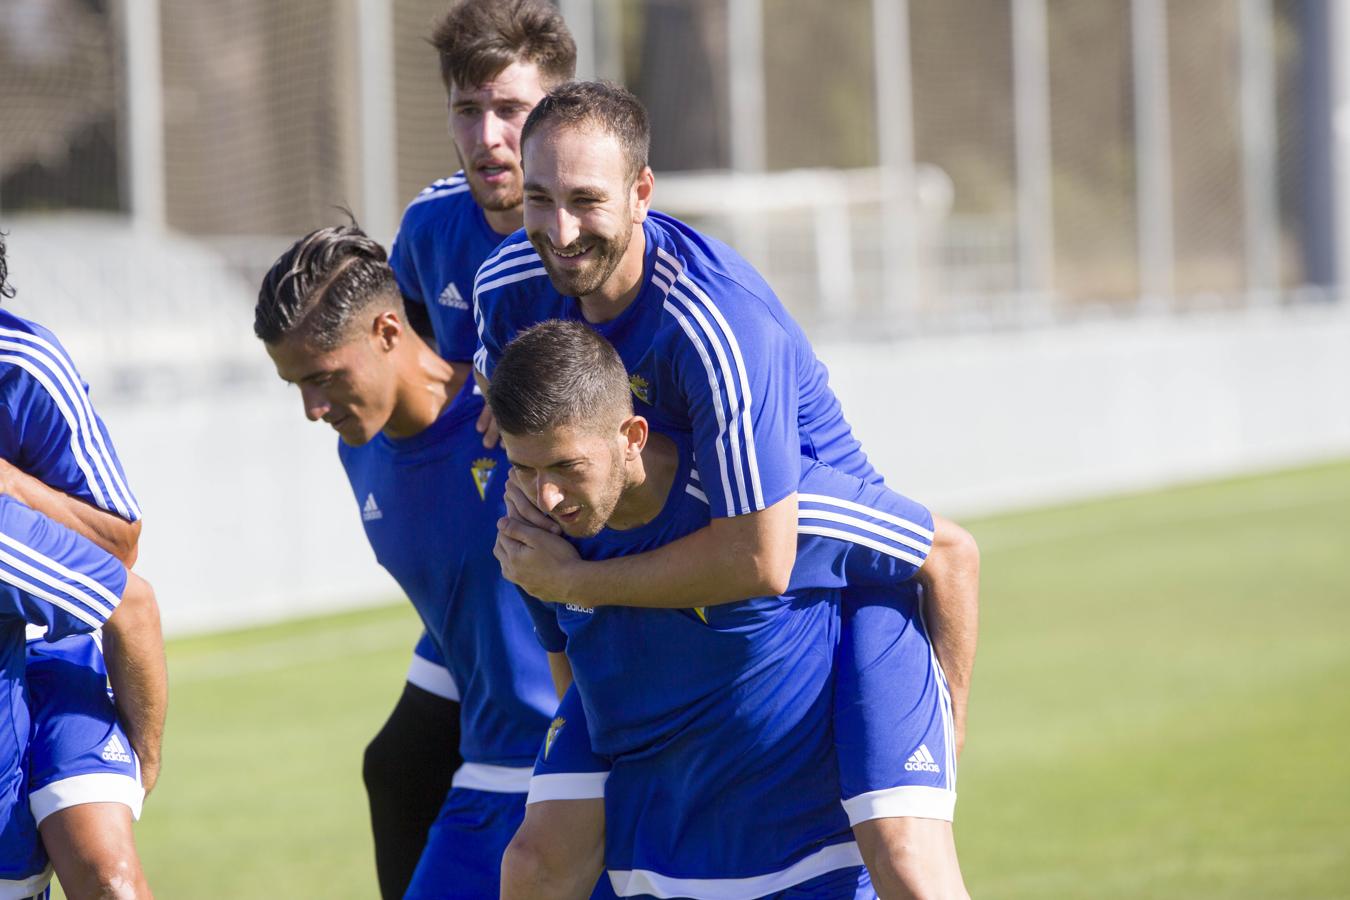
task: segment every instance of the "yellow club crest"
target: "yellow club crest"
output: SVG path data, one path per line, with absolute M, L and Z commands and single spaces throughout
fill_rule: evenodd
M 547 759 L 557 735 L 565 724 L 565 719 L 562 717 L 556 717 L 551 723 L 546 734 L 544 746 L 544 759 Z
M 485 499 L 485 491 L 492 472 L 498 463 L 495 459 L 485 457 L 475 460 L 471 466 L 471 473 L 481 501 Z
M 650 404 L 650 398 L 649 383 L 640 375 L 634 374 L 630 376 L 630 388 L 633 394 L 642 402 Z
M 708 620 L 706 612 L 707 607 L 694 607 L 694 611 L 699 618 L 706 624 L 708 624 Z

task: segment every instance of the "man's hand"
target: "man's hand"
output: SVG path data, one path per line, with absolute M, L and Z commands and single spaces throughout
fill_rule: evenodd
M 499 431 L 490 407 L 485 404 L 476 423 L 476 430 L 483 435 L 483 446 L 488 449 L 496 447 L 499 442 Z
M 522 477 L 514 467 L 509 470 L 504 499 L 509 517 L 557 535 L 562 533 L 561 525 L 537 507 L 527 491 Z
M 516 518 L 508 516 L 498 520 L 498 536 L 493 553 L 500 563 L 503 577 L 539 599 L 554 602 L 571 602 L 567 591 L 571 580 L 567 573 L 582 562 L 575 548 L 561 537 Z
M 935 514 L 933 545 L 927 560 L 917 576 L 924 587 L 924 610 L 931 641 L 948 683 L 953 711 L 956 751 L 959 757 L 965 743 L 968 700 L 976 651 L 979 613 L 978 606 L 980 559 L 978 545 L 970 533 L 953 522 Z

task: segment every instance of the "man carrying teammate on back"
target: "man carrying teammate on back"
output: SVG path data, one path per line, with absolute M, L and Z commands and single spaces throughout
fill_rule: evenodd
M 873 896 L 840 802 L 831 722 L 840 587 L 860 584 L 896 593 L 930 558 L 933 518 L 925 508 L 886 489 L 803 459 L 799 545 L 789 588 L 784 595 L 691 609 L 642 609 L 618 604 L 591 609 L 530 601 L 540 642 L 551 652 L 565 652 L 575 676 L 575 695 L 564 699 L 536 766 L 527 817 L 543 804 L 579 797 L 569 782 L 577 777 L 582 791 L 603 790 L 607 834 L 605 861 L 616 892 L 623 897 L 757 898 L 766 896 L 844 900 Z M 694 467 L 689 434 L 657 432 L 633 412 L 628 373 L 609 342 L 579 322 L 546 321 L 525 331 L 508 346 L 494 374 L 490 402 L 515 471 L 586 560 L 609 559 L 659 547 L 708 524 L 707 479 Z M 956 798 L 949 767 L 953 734 L 946 691 L 915 603 L 901 602 L 906 628 L 892 636 L 896 657 L 907 665 L 894 698 L 905 706 L 906 743 L 934 762 L 908 774 L 905 789 L 913 809 L 948 816 Z M 572 853 L 568 864 L 530 885 L 505 883 L 507 897 L 581 898 L 594 873 L 583 864 L 592 855 Z M 927 859 L 923 896 L 956 896 L 963 892 L 954 846 Z M 557 821 L 559 838 L 569 844 L 582 838 L 573 822 Z M 582 883 L 568 884 L 568 868 Z
M 19 604 L 39 613 L 45 602 L 56 608 L 29 620 L 29 635 L 15 671 L 7 643 L 6 678 L 24 686 L 24 746 L 9 750 L 27 753 L 20 780 L 4 776 L 4 833 L 0 843 L 0 897 L 30 896 L 50 878 L 49 857 L 70 900 L 108 896 L 150 898 L 130 826 L 158 775 L 167 685 L 157 607 L 150 585 L 124 570 L 135 558 L 140 516 L 108 436 L 69 357 L 53 335 L 36 324 L 0 310 L 0 398 L 9 415 L 0 424 L 0 544 L 0 580 L 29 598 Z M 0 296 L 9 297 L 4 240 L 0 234 Z M 106 619 L 103 646 L 88 630 Z
M 519 132 L 529 111 L 548 90 L 574 77 L 575 45 L 555 7 L 544 0 L 464 0 L 453 5 L 435 25 L 430 40 L 438 54 L 449 114 L 449 130 L 462 171 L 428 185 L 408 206 L 389 255 L 410 322 L 418 329 L 428 318 L 440 356 L 451 361 L 470 361 L 477 341 L 471 313 L 472 283 L 478 268 L 505 236 L 521 226 L 522 179 L 519 152 Z M 406 687 L 387 723 L 365 751 L 364 778 L 370 803 L 378 877 L 384 898 L 402 897 L 459 763 L 459 691 L 430 639 L 423 634 L 411 663 Z
M 649 137 L 645 111 L 635 97 L 616 85 L 566 84 L 541 101 L 523 127 L 526 226 L 485 262 L 475 282 L 475 308 L 481 345 L 474 362 L 486 382 L 508 341 L 528 326 L 549 318 L 582 320 L 612 341 L 627 368 L 638 411 L 660 429 L 690 433 L 712 514 L 712 523 L 658 549 L 613 559 L 583 561 L 571 546 L 547 531 L 552 526 L 524 492 L 510 486 L 506 497 L 514 518 L 502 526 L 503 573 L 535 596 L 586 607 L 608 604 L 685 608 L 779 594 L 788 586 L 796 549 L 800 460 L 805 455 L 867 482 L 881 482 L 854 439 L 807 339 L 760 277 L 733 250 L 666 216 L 649 212 L 655 182 L 646 162 Z M 883 896 L 902 896 L 924 877 L 924 859 L 952 842 L 950 817 L 909 803 L 904 766 L 911 751 L 892 739 L 907 732 L 890 699 L 905 666 L 893 654 L 892 638 L 906 626 L 895 596 L 850 588 L 844 592 L 835 725 L 844 803 L 874 881 Z M 968 533 L 937 517 L 933 544 L 952 565 L 921 573 L 929 634 L 950 683 L 956 747 L 960 748 L 975 640 L 979 555 Z M 954 776 L 955 754 L 938 765 Z

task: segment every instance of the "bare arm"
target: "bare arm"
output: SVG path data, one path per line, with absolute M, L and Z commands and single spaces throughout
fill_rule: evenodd
M 950 520 L 935 515 L 934 540 L 928 559 L 917 575 L 925 590 L 924 606 L 926 625 L 951 693 L 957 752 L 961 751 L 965 738 L 967 705 L 976 650 L 978 625 L 979 551 L 973 536 Z
M 561 700 L 573 682 L 573 675 L 570 663 L 565 654 L 560 652 L 548 652 L 548 657 L 550 672 L 558 698 Z
M 795 559 L 797 506 L 795 494 L 764 510 L 732 518 L 715 518 L 708 526 L 649 552 L 600 561 L 582 561 L 569 543 L 547 530 L 523 519 L 533 511 L 532 520 L 552 524 L 524 496 L 512 482 L 507 485 L 509 516 L 499 521 L 498 555 L 504 576 L 538 598 L 590 607 L 605 605 L 669 608 L 715 605 L 754 597 L 775 595 L 786 591 Z
M 167 676 L 158 605 L 151 585 L 133 573 L 129 573 L 127 586 L 120 603 L 103 627 L 103 650 L 119 718 L 141 762 L 143 785 L 148 793 L 153 787 L 160 769 L 162 740 L 167 706 Z
M 25 505 L 83 536 L 120 560 L 126 567 L 131 568 L 137 560 L 141 521 L 128 521 L 112 513 L 50 487 L 38 479 L 20 470 L 5 460 L 0 460 L 0 493 L 8 494 Z

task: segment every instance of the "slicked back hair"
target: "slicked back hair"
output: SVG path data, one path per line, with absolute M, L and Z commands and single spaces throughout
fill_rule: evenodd
M 7 252 L 5 241 L 6 234 L 0 230 L 0 298 L 11 299 L 15 296 L 15 290 L 7 281 L 8 275 Z
M 255 311 L 255 335 L 272 346 L 295 334 L 322 350 L 331 350 L 344 343 L 360 313 L 381 302 L 403 314 L 402 300 L 384 248 L 355 225 L 323 227 L 298 240 L 276 261 L 262 282 Z
M 488 399 L 500 431 L 512 435 L 535 435 L 564 425 L 592 431 L 607 430 L 633 414 L 628 374 L 616 350 L 603 336 L 577 321 L 548 320 L 528 328 L 508 344 L 492 375 Z
M 576 46 L 563 18 L 556 8 L 546 0 L 459 0 L 435 24 L 429 41 L 438 52 L 442 78 L 447 91 L 454 85 L 469 89 L 488 82 L 513 63 L 532 63 L 537 66 L 545 89 L 570 80 L 575 76 Z
M 522 147 L 540 129 L 560 125 L 593 128 L 616 137 L 623 151 L 628 165 L 628 184 L 632 184 L 648 164 L 650 144 L 650 126 L 646 109 L 638 98 L 624 87 L 607 81 L 565 83 L 549 92 L 531 112 L 522 128 L 521 137 Z

